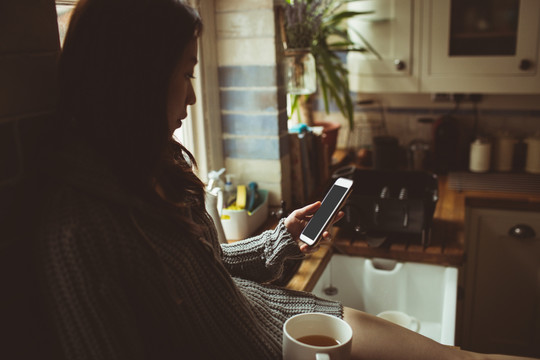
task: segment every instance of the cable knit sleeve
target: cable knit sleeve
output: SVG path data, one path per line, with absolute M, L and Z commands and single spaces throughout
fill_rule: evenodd
M 230 244 L 221 244 L 223 252 L 222 258 L 226 267 L 233 276 L 239 277 L 260 282 L 270 281 L 280 276 L 283 270 L 283 265 L 285 260 L 291 258 L 300 258 L 304 256 L 300 250 L 298 245 L 286 228 L 283 219 L 278 224 L 275 229 L 266 231 L 258 236 Z

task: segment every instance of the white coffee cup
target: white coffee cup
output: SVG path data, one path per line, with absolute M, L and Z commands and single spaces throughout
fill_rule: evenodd
M 394 323 L 413 331 L 418 332 L 419 328 L 419 324 L 418 320 L 414 317 L 400 311 L 391 310 L 378 313 L 377 316 L 386 320 Z
M 335 360 L 344 360 L 350 358 L 352 342 L 352 330 L 348 323 L 337 317 L 322 313 L 306 313 L 293 316 L 284 323 L 283 330 L 283 360 L 300 360 L 304 359 L 315 360 L 324 360 L 328 359 Z M 329 346 L 320 346 L 308 344 L 297 340 L 307 336 L 322 336 L 329 337 L 337 341 L 337 344 Z

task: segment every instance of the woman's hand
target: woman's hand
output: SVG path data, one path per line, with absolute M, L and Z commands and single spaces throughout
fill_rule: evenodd
M 299 240 L 300 235 L 303 230 L 313 215 L 319 208 L 322 202 L 318 201 L 301 208 L 294 211 L 286 218 L 284 223 L 287 229 L 291 234 L 295 240 L 299 243 L 300 250 L 305 253 L 310 253 L 314 252 L 318 250 L 319 246 L 310 247 L 310 246 L 300 241 Z M 345 214 L 340 210 L 333 220 L 331 224 L 339 220 Z M 323 239 L 329 239 L 331 234 L 327 231 L 323 231 Z

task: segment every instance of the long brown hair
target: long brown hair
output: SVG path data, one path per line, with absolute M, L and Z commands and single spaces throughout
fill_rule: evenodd
M 191 198 L 204 211 L 204 185 L 191 169 L 195 162 L 191 153 L 183 146 L 172 140 L 168 127 L 166 111 L 168 86 L 174 69 L 190 40 L 199 36 L 202 29 L 202 23 L 198 14 L 181 0 L 81 0 L 74 11 L 66 36 L 59 64 L 59 116 L 68 133 L 75 134 L 96 151 L 132 194 L 154 202 L 162 201 L 156 196 L 154 188 L 156 180 L 161 186 L 170 202 L 185 203 Z

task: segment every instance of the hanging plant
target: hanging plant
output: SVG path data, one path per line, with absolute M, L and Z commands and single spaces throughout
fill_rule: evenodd
M 323 98 L 325 110 L 328 114 L 330 101 L 335 103 L 344 117 L 348 120 L 349 126 L 352 130 L 354 122 L 354 108 L 350 92 L 348 78 L 348 69 L 338 56 L 336 51 L 369 51 L 373 53 L 380 59 L 379 55 L 359 33 L 358 36 L 365 42 L 365 47 L 358 47 L 351 41 L 346 28 L 342 26 L 342 22 L 355 16 L 372 13 L 355 11 L 342 10 L 346 4 L 358 0 L 283 0 L 283 9 L 281 18 L 282 34 L 282 39 L 284 43 L 285 56 L 289 56 L 294 49 L 304 49 L 311 53 L 315 61 L 316 81 L 319 91 Z M 306 93 L 296 93 L 292 92 L 291 114 L 297 112 L 301 118 L 299 104 L 311 102 L 306 98 L 313 95 Z

